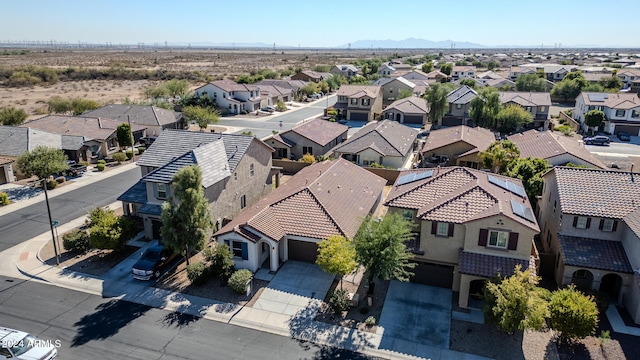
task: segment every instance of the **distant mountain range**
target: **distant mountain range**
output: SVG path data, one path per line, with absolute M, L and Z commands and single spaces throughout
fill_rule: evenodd
M 432 41 L 423 39 L 411 38 L 401 40 L 359 40 L 351 43 L 338 46 L 338 48 L 350 48 L 354 49 L 371 48 L 402 48 L 406 49 L 417 48 L 438 48 L 442 49 L 461 48 L 487 48 L 487 46 L 480 44 L 468 42 L 460 42 L 451 40 L 437 41 Z

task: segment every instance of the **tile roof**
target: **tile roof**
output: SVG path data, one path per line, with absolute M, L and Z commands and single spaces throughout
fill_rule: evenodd
M 640 174 L 626 172 L 556 166 L 543 176 L 556 176 L 561 213 L 598 217 L 621 219 L 640 206 L 638 195 L 640 191 Z
M 384 156 L 405 156 L 412 147 L 417 137 L 418 130 L 409 127 L 394 121 L 386 120 L 375 122 L 370 122 L 359 130 L 346 141 L 334 148 L 334 151 L 345 153 L 358 153 L 365 149 L 375 147 L 376 150 Z
M 403 208 L 417 210 L 417 217 L 424 220 L 448 222 L 453 223 L 464 223 L 475 220 L 501 214 L 532 229 L 539 231 L 537 222 L 524 219 L 514 212 L 511 204 L 512 200 L 530 209 L 529 201 L 526 196 L 519 196 L 495 184 L 489 180 L 489 175 L 501 181 L 507 180 L 516 186 L 523 187 L 520 180 L 465 167 L 446 167 L 427 170 L 423 169 L 404 171 L 399 174 L 398 180 L 407 174 L 433 171 L 432 175 L 419 180 L 399 184 L 397 180 L 387 197 L 385 204 L 390 207 Z
M 514 271 L 516 265 L 521 265 L 521 270 L 533 269 L 535 272 L 535 261 L 532 257 L 528 260 L 506 257 L 461 251 L 459 259 L 459 272 L 463 274 L 486 277 L 490 278 L 498 274 L 501 276 L 507 277 L 513 275 Z
M 148 149 L 143 154 L 137 162 L 139 166 L 147 166 L 157 168 L 162 166 L 175 158 L 179 157 L 201 145 L 221 139 L 223 140 L 225 150 L 230 171 L 234 171 L 238 163 L 250 145 L 252 141 L 258 141 L 273 151 L 269 146 L 252 136 L 217 133 L 198 132 L 179 130 L 165 129 Z
M 636 93 L 605 93 L 583 92 L 578 95 L 578 98 L 582 98 L 585 105 L 590 106 L 602 106 L 614 109 L 630 109 L 640 107 L 640 99 Z
M 10 159 L 12 158 L 0 157 L 0 166 L 13 163 L 16 160 Z
M 254 84 L 258 86 L 267 85 L 278 86 L 284 88 L 291 89 L 296 91 L 305 86 L 306 82 L 299 80 L 294 80 L 274 79 L 264 79 Z
M 565 264 L 573 266 L 627 273 L 633 273 L 633 270 L 628 259 L 622 243 L 618 241 L 603 240 L 562 235 L 559 234 L 558 237 L 561 251 Z
M 504 104 L 512 102 L 522 106 L 551 106 L 551 102 L 550 93 L 544 92 L 508 92 L 500 91 L 499 95 L 501 103 Z
M 143 204 L 147 203 L 147 192 L 146 183 L 143 181 L 138 181 L 137 183 L 127 190 L 121 195 L 116 199 L 119 201 L 123 201 L 131 203 L 138 203 Z
M 162 209 L 161 205 L 148 203 L 144 203 L 138 210 L 138 213 L 145 214 L 160 216 L 162 213 Z
M 529 157 L 536 158 L 548 159 L 565 154 L 568 154 L 593 165 L 593 166 L 604 169 L 606 165 L 583 146 L 581 146 L 576 139 L 552 132 L 548 130 L 544 131 L 538 131 L 534 129 L 508 136 L 508 140 L 512 141 L 518 148 L 521 152 L 520 156 L 523 158 Z
M 20 126 L 46 131 L 52 133 L 63 135 L 69 135 L 82 136 L 87 140 L 104 140 L 113 135 L 117 128 L 123 122 L 116 120 L 97 117 L 49 115 L 38 119 L 27 122 Z M 132 129 L 134 132 L 146 129 L 144 126 L 132 124 Z
M 260 88 L 260 94 L 264 93 L 273 96 L 287 95 L 291 95 L 292 91 L 293 90 L 289 88 L 285 88 L 277 85 L 261 85 Z
M 256 91 L 259 87 L 255 85 L 245 84 L 239 84 L 234 81 L 225 79 L 226 80 L 219 80 L 209 83 L 225 91 L 229 92 L 236 91 L 243 92 Z
M 181 117 L 180 113 L 173 111 L 153 106 L 139 105 L 110 104 L 98 109 L 85 112 L 82 117 L 99 117 L 117 120 L 123 123 L 129 120 L 133 124 L 148 126 L 161 126 L 175 123 Z
M 640 238 L 640 207 L 639 207 L 626 215 L 623 219 L 623 220 L 630 230 L 634 232 L 637 237 Z
M 375 98 L 381 93 L 381 87 L 377 85 L 341 85 L 337 92 L 337 96 L 346 96 L 350 98 L 358 98 L 366 96 L 366 97 Z
M 424 143 L 421 150 L 422 153 L 429 153 L 435 150 L 461 141 L 468 144 L 479 151 L 485 151 L 495 140 L 495 136 L 490 130 L 479 127 L 472 128 L 465 125 L 460 125 L 431 131 L 427 139 Z
M 81 148 L 84 144 L 85 140 L 84 136 L 68 135 L 62 135 L 61 138 L 61 145 L 63 150 L 77 150 Z
M 19 156 L 23 154 L 28 150 L 30 151 L 34 149 L 38 146 L 45 146 L 58 149 L 62 149 L 62 137 L 58 134 L 26 127 L 4 126 L 0 126 L 0 155 L 9 156 Z
M 324 120 L 320 118 L 316 118 L 302 123 L 281 134 L 285 136 L 290 131 L 298 134 L 322 146 L 324 146 L 348 131 L 349 127 L 340 123 Z
M 273 139 L 279 142 L 288 147 L 291 147 L 296 145 L 296 143 L 291 140 L 287 138 L 282 136 L 283 135 L 279 133 L 274 135 L 273 135 L 264 140 L 266 141 L 265 142 L 271 139 Z
M 429 110 L 429 107 L 426 101 L 422 98 L 415 96 L 411 96 L 409 97 L 397 100 L 390 104 L 384 111 L 385 112 L 392 110 L 399 111 L 406 114 L 428 114 Z
M 474 98 L 479 94 L 467 85 L 463 85 L 447 94 L 447 102 L 451 104 L 466 104 L 470 102 Z
M 256 231 L 277 241 L 281 240 L 285 235 L 294 235 L 320 239 L 333 235 L 343 235 L 353 239 L 364 217 L 372 211 L 374 206 L 381 195 L 386 182 L 384 179 L 343 159 L 312 164 L 300 171 L 285 183 L 239 214 L 228 224 L 214 235 L 217 236 L 234 231 L 238 232 L 242 228 L 248 231 Z

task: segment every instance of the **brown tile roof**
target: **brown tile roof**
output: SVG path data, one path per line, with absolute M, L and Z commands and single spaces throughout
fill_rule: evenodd
M 500 92 L 499 94 L 501 103 L 504 104 L 511 102 L 515 103 L 522 106 L 552 106 L 550 95 L 550 93 L 544 92 Z
M 0 166 L 13 163 L 16 160 L 10 159 L 12 158 L 0 157 Z
M 555 167 L 545 174 L 544 177 L 555 175 L 558 188 L 560 206 L 562 213 L 569 214 L 620 219 L 640 207 L 638 196 L 640 192 L 640 174 L 627 172 L 565 167 Z
M 91 139 L 104 140 L 110 137 L 123 122 L 121 121 L 103 118 L 66 116 L 54 115 L 50 115 L 24 123 L 21 127 L 25 127 L 42 130 L 52 133 L 64 135 L 71 135 L 84 136 L 86 141 Z M 133 132 L 146 129 L 146 127 L 141 125 L 131 124 Z
M 498 274 L 501 276 L 507 277 L 513 275 L 514 271 L 516 265 L 521 265 L 521 270 L 533 269 L 535 273 L 535 261 L 532 257 L 528 260 L 506 257 L 483 254 L 461 251 L 459 259 L 459 272 L 463 274 L 486 277 L 490 278 Z
M 397 100 L 390 104 L 384 111 L 385 112 L 392 110 L 396 110 L 406 114 L 428 114 L 429 110 L 428 105 L 425 99 L 415 96 L 411 96 L 409 97 Z
M 576 139 L 552 132 L 548 130 L 544 131 L 538 131 L 533 129 L 528 131 L 509 136 L 508 140 L 512 141 L 518 148 L 521 152 L 520 156 L 524 158 L 529 157 L 536 158 L 549 159 L 559 155 L 568 154 L 602 169 L 606 168 L 606 165 L 583 146 L 580 145 Z
M 362 220 L 371 211 L 381 195 L 386 182 L 384 179 L 343 159 L 339 159 L 311 165 L 303 169 L 281 186 L 242 212 L 228 224 L 214 235 L 217 236 L 244 228 L 247 231 L 254 230 L 279 242 L 285 235 L 294 235 L 320 239 L 333 235 L 343 235 L 352 238 L 358 230 Z
M 258 90 L 258 86 L 254 85 L 246 84 L 239 84 L 234 81 L 224 79 L 226 80 L 219 80 L 211 82 L 212 85 L 216 86 L 221 89 L 228 92 L 235 91 L 239 91 L 243 92 L 254 91 Z
M 585 105 L 598 106 L 603 106 L 614 109 L 630 109 L 640 107 L 640 99 L 636 93 L 602 93 L 582 92 L 578 97 L 582 98 Z
M 294 132 L 322 146 L 324 146 L 338 137 L 348 131 L 349 127 L 340 123 L 324 120 L 320 118 L 316 118 L 298 125 L 291 129 L 289 131 Z M 287 130 L 282 135 L 286 137 Z
M 334 148 L 334 151 L 353 154 L 358 153 L 367 148 L 372 148 L 384 156 L 404 156 L 413 146 L 419 130 L 408 127 L 395 121 L 385 120 L 375 122 L 371 122 L 363 127 L 346 141 Z
M 343 85 L 338 89 L 337 94 L 339 96 L 346 96 L 350 98 L 358 98 L 366 96 L 372 98 L 376 98 L 381 92 L 381 87 L 376 85 Z
M 389 193 L 385 205 L 392 207 L 413 209 L 417 211 L 417 217 L 424 220 L 438 221 L 454 223 L 463 223 L 500 214 L 535 230 L 540 231 L 535 218 L 528 220 L 518 215 L 512 208 L 512 201 L 531 210 L 529 202 L 526 196 L 522 197 L 491 182 L 489 176 L 502 181 L 507 180 L 516 186 L 523 188 L 520 180 L 463 167 L 445 167 L 426 170 L 425 169 L 404 171 L 399 174 L 398 179 Z M 420 180 L 402 183 L 403 176 L 413 173 L 424 174 L 432 170 L 433 174 Z
M 472 128 L 464 125 L 432 130 L 429 136 L 422 146 L 421 152 L 425 153 L 429 153 L 435 150 L 461 141 L 466 143 L 477 149 L 477 151 L 485 151 L 495 140 L 495 136 L 490 130 L 479 127 Z
M 630 229 L 630 230 L 634 232 L 637 237 L 640 238 L 640 207 L 639 207 L 625 216 L 623 219 L 626 224 Z
M 566 265 L 619 272 L 628 273 L 633 273 L 633 270 L 628 259 L 622 243 L 618 241 L 603 240 L 570 236 L 562 235 L 558 235 L 562 256 Z
M 292 92 L 292 90 L 280 86 L 274 85 L 260 85 L 260 93 L 263 94 L 263 93 L 272 96 L 286 95 L 290 95 Z

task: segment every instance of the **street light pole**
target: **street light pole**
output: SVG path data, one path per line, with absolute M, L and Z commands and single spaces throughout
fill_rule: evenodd
M 49 201 L 47 189 L 47 185 L 46 183 L 47 179 L 45 178 L 46 179 L 42 179 L 42 184 L 44 188 L 45 198 L 46 202 L 49 221 L 54 249 L 55 256 L 56 260 L 56 265 L 59 265 L 59 258 L 54 229 Z

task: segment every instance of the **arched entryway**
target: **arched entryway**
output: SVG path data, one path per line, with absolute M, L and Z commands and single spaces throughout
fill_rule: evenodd
M 571 283 L 575 285 L 578 289 L 583 290 L 591 290 L 593 281 L 593 275 L 589 270 L 581 269 L 574 272 L 572 276 Z
M 270 245 L 266 242 L 261 242 L 260 245 L 260 267 L 263 267 L 270 268 Z
M 599 290 L 601 293 L 605 293 L 610 296 L 611 301 L 616 301 L 618 298 L 622 284 L 622 279 L 620 275 L 611 273 L 602 277 Z

